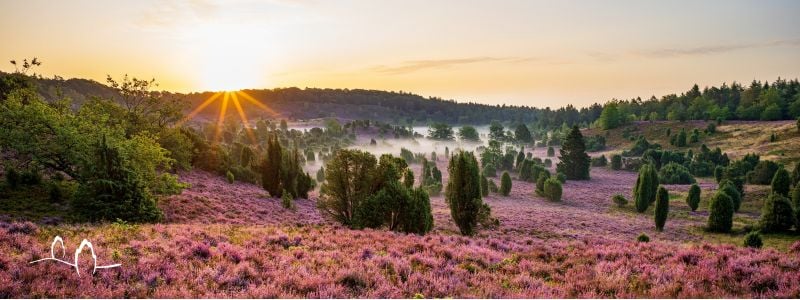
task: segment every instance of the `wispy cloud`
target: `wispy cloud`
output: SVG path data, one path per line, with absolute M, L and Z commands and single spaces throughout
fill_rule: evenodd
M 524 63 L 540 61 L 540 58 L 530 57 L 493 57 L 484 56 L 480 57 L 475 57 L 459 58 L 445 59 L 415 60 L 407 61 L 393 65 L 381 65 L 370 68 L 371 71 L 378 73 L 392 75 L 406 74 L 429 69 L 442 69 L 464 65 L 484 63 Z
M 698 47 L 682 48 L 667 48 L 644 50 L 634 53 L 642 56 L 652 58 L 665 58 L 687 56 L 694 56 L 720 54 L 739 50 L 759 48 L 763 48 L 783 46 L 800 46 L 800 39 L 789 39 L 785 40 L 781 40 L 765 42 L 732 44 L 714 45 Z
M 142 13 L 137 23 L 141 26 L 150 27 L 160 27 L 172 25 L 178 22 L 183 22 L 188 20 L 197 21 L 204 19 L 208 19 L 216 14 L 219 8 L 217 4 L 204 0 L 191 0 L 187 1 L 174 1 L 160 2 L 156 5 Z

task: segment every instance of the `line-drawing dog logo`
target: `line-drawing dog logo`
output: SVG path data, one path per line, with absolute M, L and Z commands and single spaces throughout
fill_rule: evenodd
M 78 259 L 81 252 L 83 251 L 84 247 L 88 247 L 91 252 L 92 257 L 94 265 L 92 274 L 93 276 L 97 269 L 105 269 L 119 267 L 122 265 L 120 264 L 114 264 L 102 266 L 97 266 L 97 257 L 95 253 L 94 249 L 91 243 L 87 239 L 83 239 L 80 245 L 76 250 L 74 256 L 74 263 L 69 262 L 61 259 L 56 258 L 54 249 L 56 245 L 56 243 L 60 243 L 62 250 L 62 258 L 66 258 L 66 249 L 63 240 L 60 236 L 56 236 L 53 240 L 50 250 L 51 256 L 50 258 L 45 258 L 29 262 L 29 264 L 32 264 L 48 260 L 52 260 L 58 262 L 63 263 L 75 268 L 78 275 L 80 278 L 80 270 L 78 264 Z

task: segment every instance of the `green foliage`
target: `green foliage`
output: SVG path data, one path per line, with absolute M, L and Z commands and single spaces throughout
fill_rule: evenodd
M 794 212 L 788 198 L 782 195 L 775 193 L 771 193 L 762 207 L 761 217 L 759 221 L 760 230 L 766 233 L 788 231 L 795 223 L 795 219 Z
M 612 101 L 607 103 L 604 107 L 598 120 L 601 128 L 605 130 L 617 128 L 622 124 L 624 120 L 624 116 L 618 109 L 618 104 Z
M 673 146 L 680 147 L 685 147 L 687 144 L 687 134 L 685 129 L 681 129 L 681 131 L 676 135 L 672 137 L 670 141 Z
M 756 248 L 761 248 L 763 245 L 763 243 L 761 235 L 759 231 L 752 231 L 745 235 L 743 244 L 745 247 Z
M 561 182 L 554 178 L 549 178 L 544 181 L 543 191 L 546 198 L 552 201 L 556 202 L 561 200 L 562 190 L 562 186 Z
M 637 242 L 640 242 L 645 243 L 650 242 L 650 239 L 648 235 L 644 233 L 642 233 L 638 236 L 637 237 Z
M 550 179 L 550 174 L 545 172 L 541 172 L 537 178 L 536 183 L 536 193 L 541 195 L 544 196 L 544 187 L 546 180 Z
M 656 229 L 659 231 L 663 231 L 664 226 L 669 213 L 669 195 L 667 190 L 663 187 L 659 187 L 658 191 L 656 195 L 656 201 L 654 215 Z
M 483 169 L 483 175 L 487 177 L 495 177 L 497 176 L 497 172 L 495 167 L 493 164 L 489 163 L 490 164 L 486 164 Z
M 503 125 L 496 121 L 492 121 L 490 125 L 489 132 L 489 139 L 492 140 L 501 142 L 506 140 L 505 132 L 504 129 Z
M 566 175 L 560 172 L 558 172 L 555 177 L 559 182 L 563 184 L 564 183 L 568 180 L 567 179 Z
M 499 189 L 500 194 L 504 196 L 508 196 L 510 193 L 512 186 L 512 181 L 511 177 L 508 172 L 503 172 L 502 176 L 501 177 L 501 183 Z
M 622 168 L 622 156 L 618 154 L 614 154 L 611 158 L 611 169 L 614 170 L 621 170 Z
M 301 198 L 308 199 L 308 192 L 312 190 L 316 187 L 316 182 L 311 178 L 310 174 L 306 173 L 301 173 L 297 175 L 296 184 L 296 190 L 298 194 L 297 196 Z
M 775 173 L 772 179 L 771 184 L 772 192 L 779 194 L 788 198 L 791 187 L 791 179 L 788 171 L 787 171 L 781 166 Z
M 799 182 L 800 184 L 800 162 L 797 162 L 792 172 L 791 178 L 792 180 L 792 186 L 797 185 Z
M 48 198 L 51 203 L 60 203 L 62 202 L 64 197 L 62 189 L 58 182 L 51 182 L 48 186 Z
M 515 163 L 515 167 L 518 171 L 521 168 L 523 163 L 525 159 L 525 156 L 524 147 L 518 152 Z
M 741 201 L 743 196 L 741 195 L 736 187 L 734 182 L 730 180 L 725 180 L 720 184 L 719 193 L 723 193 L 727 195 L 731 199 L 733 206 L 734 211 L 738 211 L 741 206 Z
M 489 192 L 494 193 L 498 193 L 499 189 L 497 185 L 494 181 L 495 180 L 488 180 L 488 188 Z
M 549 157 L 551 157 L 555 156 L 555 152 L 553 147 L 551 146 L 550 145 L 547 149 L 547 156 Z
M 401 231 L 408 233 L 413 233 L 423 235 L 432 230 L 434 225 L 429 196 L 423 189 L 418 188 L 416 189 L 410 189 L 410 198 L 404 211 L 403 219 L 401 222 Z
M 454 140 L 454 134 L 453 130 L 451 126 L 445 123 L 438 122 L 436 123 L 432 123 L 429 127 L 428 132 L 429 138 L 436 140 Z
M 582 134 L 577 126 L 573 126 L 562 145 L 560 152 L 560 161 L 557 165 L 557 171 L 566 175 L 568 179 L 575 180 L 589 180 L 590 159 L 585 150 L 585 146 Z
M 228 182 L 228 183 L 233 184 L 235 179 L 233 173 L 229 171 L 228 170 L 226 174 L 226 178 Z
M 607 165 L 608 164 L 608 160 L 606 159 L 605 155 L 602 155 L 598 157 L 593 157 L 591 160 L 591 166 L 596 167 L 603 167 Z
M 409 169 L 405 171 L 403 182 L 406 188 L 410 189 L 413 188 L 415 181 L 414 175 L 413 171 Z
M 446 194 L 445 198 L 451 211 L 451 216 L 463 235 L 473 235 L 476 230 L 476 225 L 478 221 L 478 215 L 479 211 L 483 205 L 480 188 L 480 175 L 477 161 L 471 152 L 459 151 L 450 158 L 448 169 L 450 175 L 446 190 Z
M 627 205 L 628 201 L 624 196 L 620 194 L 617 194 L 612 197 L 612 202 L 618 207 L 624 207 Z
M 482 197 L 484 197 L 488 196 L 489 192 L 489 182 L 486 177 L 487 176 L 481 175 L 480 181 L 481 187 L 481 193 Z
M 672 162 L 670 162 L 661 168 L 659 172 L 659 179 L 660 183 L 665 184 L 691 184 L 696 182 L 696 181 L 687 168 L 682 165 Z
M 322 183 L 324 183 L 325 179 L 325 170 L 323 165 L 317 172 L 316 174 L 316 178 L 317 182 Z
M 326 179 L 320 190 L 321 196 L 317 203 L 321 212 L 332 217 L 337 221 L 347 226 L 354 227 L 353 214 L 365 199 L 373 193 L 372 178 L 377 166 L 377 160 L 374 156 L 367 152 L 356 150 L 342 149 L 337 151 L 332 159 L 326 162 Z
M 650 204 L 655 201 L 658 186 L 659 178 L 654 166 L 651 164 L 646 164 L 640 168 L 639 174 L 633 190 L 635 206 L 637 211 L 641 213 L 647 210 Z
M 19 186 L 20 182 L 20 175 L 16 169 L 12 167 L 6 165 L 5 170 L 5 176 L 6 182 L 9 187 L 13 189 L 15 189 Z
M 692 184 L 688 192 L 688 194 L 686 200 L 687 205 L 690 207 L 691 211 L 696 211 L 699 205 L 701 197 L 701 191 L 700 187 L 696 184 Z
M 462 141 L 475 142 L 480 142 L 480 137 L 478 132 L 474 127 L 470 126 L 464 126 L 459 129 L 458 135 L 459 137 Z
M 518 124 L 515 129 L 515 139 L 517 143 L 524 144 L 529 144 L 533 142 L 533 137 L 527 126 L 524 124 Z
M 167 156 L 174 161 L 174 167 L 183 170 L 190 170 L 192 166 L 192 160 L 196 154 L 196 148 L 191 136 L 191 133 L 187 130 L 182 129 L 178 130 L 172 129 L 168 131 L 158 139 L 158 143 L 168 152 Z
M 775 162 L 767 160 L 762 160 L 757 163 L 752 171 L 746 173 L 747 182 L 753 184 L 765 185 L 770 184 L 775 174 L 781 166 Z
M 711 134 L 715 134 L 717 130 L 717 127 L 715 123 L 710 121 L 706 127 L 706 132 L 711 135 Z
M 108 144 L 104 137 L 100 144 L 94 147 L 94 156 L 90 165 L 84 169 L 81 177 L 82 181 L 72 200 L 72 208 L 81 219 L 89 221 L 107 221 L 119 219 L 130 222 L 150 222 L 159 220 L 162 215 L 156 204 L 156 200 L 147 190 L 139 177 L 133 171 L 119 149 Z
M 283 170 L 281 170 L 282 158 L 282 148 L 276 135 L 272 135 L 267 142 L 266 155 L 261 164 L 261 180 L 263 188 L 273 197 L 279 197 L 282 190 L 280 183 L 281 174 Z
M 289 191 L 284 190 L 282 191 L 281 202 L 282 206 L 286 209 L 294 209 L 293 197 Z
M 707 230 L 714 232 L 730 232 L 732 226 L 734 210 L 733 203 L 730 197 L 724 193 L 717 192 L 712 198 L 709 204 L 709 215 L 707 223 Z

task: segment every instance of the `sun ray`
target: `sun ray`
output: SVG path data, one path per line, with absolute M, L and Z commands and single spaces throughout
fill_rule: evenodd
M 207 99 L 197 107 L 178 122 L 176 123 L 175 127 L 179 127 L 183 125 L 183 124 L 191 119 L 199 113 L 205 108 L 213 102 L 223 94 L 221 92 L 217 92 Z
M 239 115 L 240 119 L 247 134 L 253 144 L 258 143 L 253 132 L 249 125 L 249 121 L 240 103 L 237 94 L 239 93 L 231 93 L 231 99 Z
M 227 109 L 228 103 L 230 96 L 230 92 L 225 92 L 224 95 L 223 100 L 220 111 L 217 121 L 217 126 L 215 135 L 213 143 L 217 143 L 218 141 L 222 131 L 222 127 L 224 123 L 225 116 Z
M 272 109 L 267 106 L 254 98 L 245 92 L 243 91 L 239 91 L 236 93 L 239 93 L 244 99 L 257 106 L 268 113 L 272 116 L 278 116 L 279 114 Z

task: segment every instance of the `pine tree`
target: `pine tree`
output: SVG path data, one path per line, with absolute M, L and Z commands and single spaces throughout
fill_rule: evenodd
M 525 159 L 525 155 L 524 148 L 523 146 L 522 148 L 518 153 L 517 158 L 516 156 L 515 167 L 518 171 L 519 170 Z
M 410 189 L 410 198 L 404 214 L 401 226 L 401 231 L 408 233 L 413 233 L 423 235 L 433 229 L 434 222 L 431 210 L 430 200 L 426 191 L 420 187 L 415 189 Z
M 737 189 L 732 181 L 726 179 L 721 183 L 719 188 L 719 192 L 726 194 L 731 200 L 734 208 L 734 212 L 738 211 L 741 206 L 741 202 L 742 196 Z
M 711 200 L 709 207 L 709 214 L 707 226 L 708 230 L 714 232 L 729 232 L 732 227 L 734 209 L 733 204 L 729 196 L 724 193 L 717 192 Z
M 557 166 L 557 171 L 566 175 L 569 180 L 589 180 L 590 158 L 586 153 L 585 150 L 586 149 L 584 139 L 578 127 L 579 126 L 573 126 L 572 130 L 567 136 L 560 150 L 560 161 Z
M 789 196 L 791 185 L 791 180 L 789 172 L 782 167 L 780 167 L 775 173 L 771 182 L 772 192 L 779 194 L 785 197 Z
M 639 175 L 633 190 L 636 209 L 639 213 L 646 211 L 650 204 L 655 201 L 658 187 L 658 175 L 653 164 L 646 164 L 640 168 Z
M 663 187 L 659 187 L 656 197 L 657 198 L 655 208 L 654 216 L 656 229 L 659 231 L 663 231 L 664 226 L 669 212 L 669 198 L 668 191 Z
M 689 190 L 688 193 L 686 200 L 688 206 L 690 207 L 691 211 L 696 211 L 699 205 L 701 193 L 701 191 L 700 187 L 696 184 L 692 184 L 692 185 Z
M 481 187 L 481 195 L 484 197 L 488 196 L 489 192 L 489 185 L 486 176 L 482 175 L 481 176 L 480 181 Z
M 316 174 L 316 178 L 317 182 L 321 184 L 322 183 L 325 181 L 325 173 L 324 166 L 322 167 L 320 167 Z
M 532 142 L 532 136 L 529 130 L 526 125 L 522 124 L 519 124 L 515 129 L 515 138 L 518 143 L 524 144 L 528 144 Z
M 512 186 L 512 180 L 508 172 L 503 172 L 502 176 L 501 177 L 501 184 L 499 190 L 501 195 L 505 196 L 509 196 Z
M 480 188 L 480 175 L 477 161 L 473 153 L 469 152 L 460 151 L 450 158 L 448 169 L 450 176 L 446 190 L 446 201 L 451 211 L 451 216 L 463 235 L 472 235 L 475 233 L 478 220 L 478 215 L 479 211 L 483 205 Z

